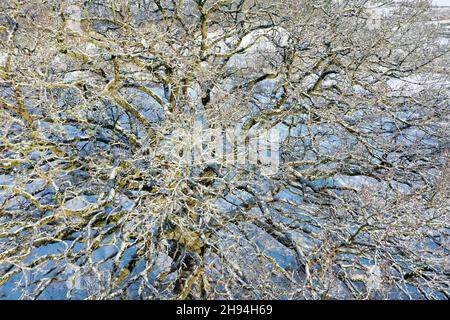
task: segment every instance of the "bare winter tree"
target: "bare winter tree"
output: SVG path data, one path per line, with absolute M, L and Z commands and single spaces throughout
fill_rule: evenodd
M 264 299 L 449 299 L 449 234 L 449 46 L 430 1 L 304 0 L 153 0 L 63 1 L 8 0 L 0 2 L 0 298 L 6 299 Z M 260 138 L 253 149 L 252 142 L 266 132 L 277 133 L 264 140 L 270 147 L 266 151 Z

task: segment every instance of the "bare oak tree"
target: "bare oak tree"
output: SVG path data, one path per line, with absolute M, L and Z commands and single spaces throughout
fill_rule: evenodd
M 449 273 L 449 47 L 429 1 L 307 0 L 151 0 L 65 1 L 5 0 L 0 2 L 0 298 L 41 299 L 61 298 L 84 299 L 346 299 L 449 299 Z M 251 132 L 277 131 L 281 140 L 275 151 L 279 157 L 275 171 L 266 171 L 257 151 L 236 162 L 239 146 L 228 133 L 237 128 L 245 150 Z M 196 141 L 191 137 L 214 131 L 228 151 L 207 161 L 191 161 L 193 157 L 211 155 L 211 139 Z

